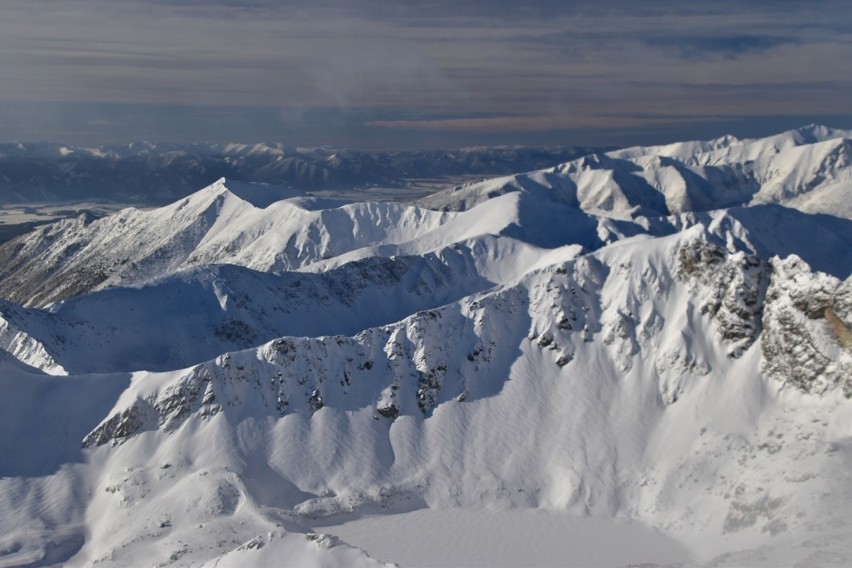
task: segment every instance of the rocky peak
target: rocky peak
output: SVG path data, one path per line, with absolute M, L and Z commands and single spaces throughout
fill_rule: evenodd
M 766 296 L 765 314 L 763 319 L 764 329 L 761 344 L 763 358 L 762 369 L 767 375 L 807 393 L 817 394 L 840 387 L 846 397 L 852 397 L 852 342 L 850 338 L 850 325 L 852 318 L 852 277 L 843 281 L 823 273 L 813 272 L 807 264 L 795 255 L 784 259 L 775 258 L 770 261 L 771 269 L 770 281 Z

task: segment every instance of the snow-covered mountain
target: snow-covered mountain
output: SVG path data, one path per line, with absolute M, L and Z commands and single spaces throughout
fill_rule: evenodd
M 164 204 L 186 196 L 221 177 L 251 182 L 265 182 L 306 190 L 348 190 L 380 185 L 402 185 L 408 180 L 468 176 L 490 176 L 544 168 L 597 150 L 583 147 L 471 147 L 451 150 L 370 152 L 330 148 L 303 148 L 285 144 L 154 144 L 146 142 L 90 148 L 48 143 L 17 143 L 0 144 L 0 204 L 33 203 L 100 199 L 122 203 Z
M 762 139 L 742 140 L 729 136 L 706 142 L 689 142 L 651 147 L 639 147 L 585 156 L 549 169 L 456 187 L 424 198 L 420 204 L 433 209 L 464 210 L 501 193 L 521 191 L 549 196 L 553 199 L 606 215 L 664 215 L 764 203 L 779 203 L 811 213 L 825 213 L 852 219 L 852 132 L 813 125 Z
M 616 152 L 588 159 L 605 167 L 580 171 L 583 161 L 435 195 L 419 205 L 330 201 L 278 187 L 222 180 L 170 205 L 146 211 L 127 209 L 99 220 L 81 218 L 48 225 L 0 246 L 0 433 L 0 565 L 269 565 L 371 566 L 396 559 L 333 536 L 336 524 L 371 513 L 391 514 L 413 509 L 481 511 L 487 528 L 489 511 L 545 510 L 578 518 L 618 519 L 651 527 L 681 544 L 677 562 L 707 565 L 849 564 L 852 453 L 852 221 L 841 215 L 808 213 L 783 204 L 828 203 L 828 193 L 849 191 L 843 159 L 826 162 L 824 145 L 848 146 L 841 133 L 815 127 L 759 141 L 720 140 Z M 584 561 L 557 538 L 552 544 L 568 565 Z M 648 547 L 629 563 L 671 563 Z M 475 548 L 480 524 L 470 522 L 463 542 Z M 516 549 L 535 536 L 524 533 L 511 542 Z M 434 525 L 414 539 L 438 538 Z M 595 185 L 598 173 L 619 183 Z

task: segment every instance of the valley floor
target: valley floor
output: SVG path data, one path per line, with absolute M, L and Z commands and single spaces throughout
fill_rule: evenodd
M 365 516 L 337 525 L 315 527 L 317 532 L 332 534 L 351 545 L 362 549 L 377 560 L 411 568 L 469 566 L 514 567 L 582 567 L 642 565 L 678 565 L 691 561 L 694 557 L 684 545 L 639 523 L 607 518 L 582 518 L 563 513 L 538 509 L 515 510 L 457 509 L 438 510 L 424 509 L 401 514 Z

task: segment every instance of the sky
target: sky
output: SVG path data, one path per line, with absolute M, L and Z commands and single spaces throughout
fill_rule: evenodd
M 762 136 L 813 122 L 852 129 L 852 0 L 629 1 L 497 0 L 0 0 L 0 140 L 46 140 L 89 146 L 144 140 L 159 142 L 279 142 L 370 149 L 424 148 L 508 144 L 561 145 L 632 145 L 714 137 L 730 133 L 742 137 Z

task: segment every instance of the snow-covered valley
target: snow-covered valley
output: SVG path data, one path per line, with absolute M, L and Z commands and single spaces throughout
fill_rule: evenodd
M 852 353 L 852 167 L 849 132 L 808 127 L 760 140 L 723 139 L 595 154 L 544 170 L 462 186 L 410 203 L 341 202 L 275 186 L 222 180 L 168 206 L 149 210 L 126 209 L 99 219 L 82 217 L 42 227 L 0 245 L 0 566 L 253 565 L 329 566 L 438 565 L 847 565 L 852 558 Z

